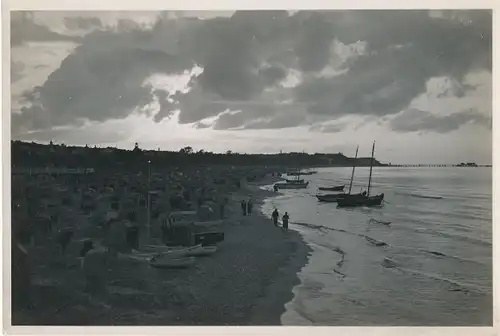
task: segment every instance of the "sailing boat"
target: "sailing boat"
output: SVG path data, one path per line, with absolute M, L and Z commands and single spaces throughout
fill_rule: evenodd
M 356 150 L 355 157 L 353 163 L 353 167 L 350 181 L 348 194 L 342 193 L 332 194 L 316 195 L 317 199 L 322 202 L 337 202 L 339 198 L 345 197 L 348 196 L 357 196 L 362 194 L 359 194 L 351 195 L 351 193 L 356 163 L 359 148 L 359 144 Z M 336 190 L 334 191 L 341 191 L 345 188 L 342 185 L 342 189 Z M 326 190 L 323 188 L 318 188 L 321 190 Z
M 345 207 L 368 206 L 380 206 L 384 198 L 384 193 L 378 194 L 380 195 L 370 196 L 372 174 L 374 155 L 375 145 L 374 141 L 372 149 L 372 154 L 370 162 L 370 169 L 368 186 L 367 193 L 358 194 L 354 195 L 346 195 L 338 199 L 337 202 L 339 207 Z
M 304 179 L 301 179 L 300 176 L 301 174 L 299 169 L 295 175 L 295 179 L 291 180 L 287 180 L 283 182 L 278 182 L 274 185 L 280 189 L 304 189 L 308 187 L 309 183 L 308 181 L 304 181 Z

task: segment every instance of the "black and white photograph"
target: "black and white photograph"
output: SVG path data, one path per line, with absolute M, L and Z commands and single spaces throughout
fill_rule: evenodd
M 350 9 L 281 10 L 10 10 L 8 51 L 4 77 L 10 68 L 9 114 L 9 188 L 4 184 L 9 217 L 10 262 L 4 260 L 10 279 L 8 325 L 18 326 L 218 326 L 493 327 L 493 312 L 493 9 Z

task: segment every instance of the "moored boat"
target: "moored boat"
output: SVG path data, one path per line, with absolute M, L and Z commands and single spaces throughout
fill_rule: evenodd
M 164 255 L 160 255 L 153 258 L 149 261 L 150 266 L 156 268 L 166 269 L 173 268 L 186 268 L 192 265 L 195 261 L 195 257 L 172 257 Z
M 325 194 L 321 195 L 321 194 L 316 195 L 316 197 L 319 201 L 324 202 L 337 202 L 337 200 L 345 195 L 346 194 L 340 193 L 336 194 Z
M 378 194 L 380 195 L 370 196 L 371 184 L 372 176 L 373 162 L 375 146 L 375 141 L 372 148 L 372 154 L 370 162 L 370 169 L 368 185 L 367 192 L 359 195 L 353 196 L 349 195 L 338 199 L 337 203 L 339 207 L 350 207 L 365 206 L 369 207 L 376 206 L 380 206 L 384 199 L 384 193 Z
M 286 179 L 285 181 L 288 183 L 304 183 L 305 181 L 304 179 L 300 179 L 292 180 Z
M 338 185 L 340 186 L 328 187 L 319 187 L 318 189 L 322 191 L 343 191 L 345 187 L 345 185 Z
M 358 145 L 357 147 L 352 172 L 350 180 L 349 188 L 348 193 L 329 194 L 325 194 L 321 195 L 320 194 L 316 195 L 316 198 L 321 202 L 338 202 L 339 199 L 347 197 L 356 197 L 362 194 L 351 194 L 352 187 L 355 169 L 355 163 L 357 158 L 359 147 Z M 345 185 L 341 185 L 343 186 L 329 187 L 320 187 L 319 190 L 339 191 L 343 191 L 345 187 Z
M 204 246 L 201 244 L 189 247 L 178 246 L 180 247 L 173 247 L 157 245 L 147 245 L 140 249 L 151 253 L 144 253 L 144 255 L 152 254 L 155 255 L 175 256 L 173 255 L 182 256 L 204 256 L 212 254 L 217 251 L 217 246 L 212 245 Z
M 300 170 L 293 174 L 296 178 L 292 180 L 288 180 L 288 178 L 286 181 L 280 182 L 275 183 L 274 187 L 278 189 L 303 189 L 308 187 L 309 183 L 308 181 L 304 181 L 304 179 L 300 179 L 301 171 L 300 173 Z M 289 176 L 292 173 L 288 173 Z
M 191 256 L 195 257 L 200 256 L 207 256 L 212 254 L 216 252 L 217 250 L 217 246 L 202 246 L 200 245 L 195 248 L 190 248 L 187 253 L 187 256 Z
M 292 181 L 290 182 L 278 182 L 275 184 L 278 188 L 279 189 L 303 189 L 308 187 L 309 183 L 308 181 L 302 182 L 296 182 Z
M 308 175 L 312 175 L 317 173 L 318 172 L 314 170 L 310 170 L 308 171 L 303 171 L 291 172 L 287 172 L 287 175 L 290 176 Z
M 348 197 L 340 198 L 336 201 L 339 207 L 350 207 L 365 206 L 369 207 L 374 206 L 380 206 L 384 199 L 384 193 L 374 196 L 360 195 L 353 197 Z
M 201 244 L 190 247 L 182 246 L 173 246 L 151 245 L 146 245 L 140 248 L 140 252 L 149 253 L 155 253 L 157 254 L 162 253 L 185 252 L 189 250 L 191 248 L 201 247 Z

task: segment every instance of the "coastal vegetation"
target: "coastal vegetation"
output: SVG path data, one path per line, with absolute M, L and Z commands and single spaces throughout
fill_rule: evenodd
M 112 147 L 67 146 L 63 144 L 42 144 L 31 142 L 13 141 L 11 149 L 12 165 L 16 167 L 66 167 L 70 168 L 85 167 L 113 169 L 125 168 L 146 169 L 148 165 L 154 166 L 213 165 L 256 166 L 280 166 L 293 167 L 352 166 L 355 162 L 356 166 L 369 166 L 370 158 L 350 158 L 341 153 L 317 153 L 311 154 L 303 152 L 296 152 L 269 154 L 255 154 L 239 153 L 229 150 L 224 153 L 215 153 L 201 149 L 196 151 L 190 146 L 184 147 L 177 151 L 144 150 L 136 143 L 133 149 L 129 150 Z M 374 158 L 374 166 L 384 165 Z

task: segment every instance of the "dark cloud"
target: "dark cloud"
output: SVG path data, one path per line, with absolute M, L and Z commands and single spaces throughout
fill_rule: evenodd
M 338 38 L 347 44 L 362 40 L 368 43 L 367 53 L 350 61 L 342 66 L 349 70 L 341 75 L 328 79 L 308 80 L 297 88 L 297 100 L 311 103 L 309 112 L 334 116 L 349 114 L 374 115 L 381 116 L 397 113 L 408 106 L 414 98 L 425 91 L 427 81 L 433 76 L 448 76 L 456 82 L 453 94 L 461 98 L 469 88 L 463 82 L 464 76 L 471 71 L 479 69 L 491 70 L 491 44 L 486 37 L 487 26 L 491 32 L 491 17 L 485 16 L 483 21 L 475 26 L 471 24 L 466 26 L 460 21 L 444 19 L 433 19 L 424 11 L 360 11 L 347 13 L 335 25 Z
M 272 66 L 268 65 L 263 67 L 259 70 L 259 74 L 263 79 L 265 83 L 265 84 L 270 86 L 273 85 L 282 80 L 287 76 L 287 69 L 284 67 L 280 65 L 276 66 Z
M 136 108 L 147 105 L 156 97 L 160 104 L 160 110 L 152 116 L 157 123 L 180 108 L 179 123 L 197 123 L 197 127 L 206 127 L 207 123 L 198 123 L 203 119 L 216 116 L 225 110 L 242 111 L 236 114 L 221 114 L 214 125 L 214 129 L 243 128 L 281 128 L 306 124 L 315 118 L 331 120 L 349 114 L 380 117 L 394 115 L 407 108 L 413 99 L 425 92 L 428 80 L 435 76 L 448 77 L 454 84 L 447 94 L 463 98 L 472 88 L 463 81 L 466 75 L 477 70 L 491 71 L 492 20 L 490 11 L 464 11 L 446 12 L 439 18 L 429 16 L 429 11 L 334 11 L 316 12 L 304 11 L 291 15 L 285 11 L 237 11 L 230 17 L 202 20 L 195 18 L 169 19 L 165 14 L 151 27 L 146 27 L 129 20 L 121 21 L 109 31 L 96 31 L 83 37 L 81 44 L 42 85 L 25 94 L 24 99 L 32 106 L 23 108 L 23 114 L 12 119 L 15 123 L 31 129 L 76 123 L 82 119 L 101 121 L 126 117 Z M 189 93 L 168 94 L 144 85 L 144 80 L 156 72 L 169 74 L 191 69 L 195 63 L 204 69 L 202 75 L 191 77 Z M 272 105 L 277 103 L 269 98 L 291 69 L 301 70 L 304 80 L 298 87 L 289 90 L 294 106 L 269 108 L 240 102 L 265 101 Z M 333 54 L 332 42 L 336 40 L 345 44 L 366 42 L 365 52 L 337 66 L 341 56 Z M 16 41 L 22 41 L 26 35 L 42 38 L 33 31 L 34 22 L 23 16 L 12 29 Z M 81 28 L 99 24 L 97 20 L 66 20 L 67 25 Z M 326 65 L 344 73 L 328 78 L 316 76 Z M 46 32 L 44 37 L 57 38 Z M 452 119 L 465 122 L 463 117 Z
M 297 22 L 300 27 L 297 41 L 294 49 L 299 61 L 299 65 L 300 69 L 306 72 L 313 71 L 320 71 L 328 64 L 330 56 L 331 56 L 330 49 L 334 36 L 335 37 L 333 24 L 327 21 L 324 13 L 310 12 L 306 14 L 307 17 L 302 18 L 301 15 L 297 15 Z
M 51 30 L 45 26 L 34 22 L 33 17 L 33 12 L 25 11 L 11 11 L 11 46 L 17 46 L 30 41 L 38 42 L 51 41 L 56 41 L 81 42 L 81 38 L 77 36 L 71 36 L 60 34 Z
M 153 89 L 148 85 L 144 85 L 144 79 L 155 73 L 177 73 L 193 66 L 191 62 L 168 54 L 161 50 L 150 48 L 148 44 L 149 32 L 136 30 L 125 34 L 97 31 L 86 36 L 85 42 L 63 61 L 60 67 L 49 76 L 45 83 L 24 94 L 24 99 L 33 105 L 22 109 L 22 115 L 12 119 L 13 132 L 22 125 L 31 129 L 39 129 L 72 124 L 82 119 L 101 122 L 111 119 L 125 118 L 137 107 L 142 107 L 150 103 L 154 98 Z M 141 45 L 138 41 L 146 41 Z
M 197 79 L 204 90 L 217 94 L 223 99 L 234 100 L 250 99 L 260 94 L 266 85 L 266 81 L 260 81 L 259 70 L 261 63 L 270 59 L 278 48 L 272 44 L 286 33 L 285 31 L 288 15 L 285 11 L 257 11 L 253 12 L 236 12 L 231 18 L 219 18 L 208 20 L 194 32 L 195 44 L 192 51 L 197 62 L 204 67 L 204 73 Z M 264 78 L 269 79 L 269 72 L 264 72 Z
M 428 131 L 440 133 L 447 133 L 459 129 L 463 124 L 472 123 L 488 127 L 491 127 L 491 119 L 479 114 L 475 111 L 469 110 L 459 112 L 445 116 L 437 116 L 428 111 L 424 111 L 416 109 L 408 109 L 403 112 L 392 119 L 390 125 L 393 130 L 399 132 L 415 132 Z
M 216 95 L 204 92 L 200 85 L 195 85 L 189 93 L 185 94 L 178 94 L 175 99 L 176 99 L 178 103 L 177 105 L 181 112 L 179 115 L 179 124 L 185 124 L 194 123 L 200 120 L 216 116 L 227 109 L 238 110 L 237 106 L 224 101 L 218 101 Z

